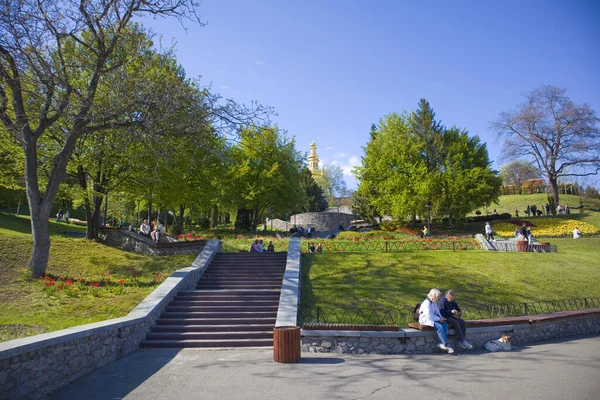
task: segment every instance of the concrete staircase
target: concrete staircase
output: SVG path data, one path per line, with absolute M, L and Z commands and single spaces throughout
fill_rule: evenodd
M 141 347 L 165 348 L 169 347 L 182 348 L 200 347 L 207 348 L 240 347 L 269 347 L 273 345 L 273 329 L 275 325 L 283 276 L 287 258 L 287 252 L 276 253 L 218 253 L 197 284 L 195 290 L 180 292 L 170 304 L 142 343 Z

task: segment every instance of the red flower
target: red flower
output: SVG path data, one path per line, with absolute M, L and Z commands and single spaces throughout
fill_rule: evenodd
M 118 281 L 118 283 L 123 284 L 124 282 L 124 280 L 122 279 Z

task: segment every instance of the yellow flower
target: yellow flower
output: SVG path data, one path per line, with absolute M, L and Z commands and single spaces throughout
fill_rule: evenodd
M 598 228 L 588 223 L 571 219 L 555 218 L 533 218 L 535 219 L 520 220 L 531 223 L 532 225 L 531 229 L 534 236 L 545 237 L 558 237 L 572 235 L 573 230 L 577 227 L 581 232 L 583 234 L 594 234 L 599 232 Z M 514 236 L 515 229 L 520 226 L 513 223 L 501 221 L 503 222 L 494 223 L 493 226 L 494 232 L 502 236 Z

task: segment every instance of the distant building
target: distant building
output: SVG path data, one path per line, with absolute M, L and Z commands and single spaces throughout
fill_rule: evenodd
M 308 158 L 309 168 L 313 178 L 321 178 L 323 177 L 323 173 L 322 169 L 319 169 L 319 158 L 316 153 L 316 145 L 313 141 L 310 146 L 310 153 Z

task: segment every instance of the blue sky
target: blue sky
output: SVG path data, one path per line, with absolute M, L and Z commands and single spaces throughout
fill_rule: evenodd
M 486 143 L 494 168 L 499 169 L 501 144 L 487 125 L 502 111 L 510 109 L 522 101 L 522 94 L 540 85 L 547 84 L 562 86 L 575 103 L 588 103 L 600 114 L 600 1 L 571 0 L 469 1 L 451 0 L 345 1 L 203 0 L 198 12 L 207 25 L 201 28 L 186 22 L 187 32 L 173 19 L 143 19 L 143 23 L 157 34 L 165 45 L 176 44 L 176 56 L 190 77 L 202 76 L 203 85 L 211 85 L 214 91 L 241 102 L 257 101 L 275 108 L 278 115 L 272 120 L 296 139 L 298 150 L 308 152 L 311 141 L 316 141 L 318 155 L 325 164 L 336 163 L 344 169 L 347 186 L 354 189 L 357 183 L 349 171 L 358 163 L 368 140 L 370 126 L 388 113 L 415 109 L 420 98 L 426 98 L 444 125 L 465 128 Z

